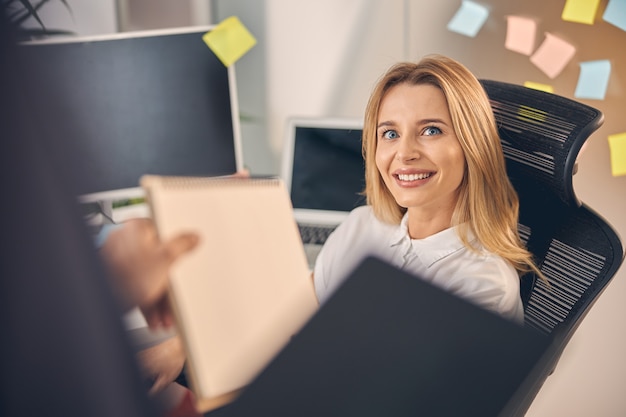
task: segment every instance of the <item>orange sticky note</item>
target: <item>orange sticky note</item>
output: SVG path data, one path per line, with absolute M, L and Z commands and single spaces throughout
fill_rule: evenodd
M 594 23 L 595 17 L 600 1 L 601 0 L 567 0 L 562 13 L 562 20 L 567 21 L 592 25 Z
M 524 84 L 525 87 L 550 93 L 554 93 L 554 88 L 550 85 L 539 83 L 528 81 L 527 80 Z
M 215 28 L 203 35 L 203 40 L 221 61 L 227 67 L 232 65 L 253 47 L 256 43 L 256 39 L 247 29 L 236 16 L 231 16 L 218 24 Z
M 613 176 L 617 176 L 626 175 L 626 133 L 622 133 L 618 134 L 615 134 L 608 137 L 610 151 L 611 157 L 611 167 Z

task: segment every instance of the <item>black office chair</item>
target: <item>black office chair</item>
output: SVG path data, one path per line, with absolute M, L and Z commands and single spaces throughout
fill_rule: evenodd
M 549 283 L 537 279 L 529 274 L 522 279 L 522 297 L 525 308 L 525 325 L 551 336 L 552 346 L 526 391 L 517 400 L 516 416 L 524 415 L 547 377 L 553 372 L 564 348 L 589 310 L 608 284 L 624 260 L 624 250 L 619 237 L 611 225 L 592 209 L 577 199 L 573 189 L 572 178 L 577 168 L 576 159 L 581 148 L 589 136 L 603 124 L 603 115 L 599 110 L 560 96 L 511 84 L 487 80 L 480 80 L 491 101 L 501 138 L 509 176 L 520 197 L 520 213 L 519 228 L 520 234 Z

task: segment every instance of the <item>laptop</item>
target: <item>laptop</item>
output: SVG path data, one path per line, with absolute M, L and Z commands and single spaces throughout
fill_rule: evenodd
M 362 120 L 358 119 L 324 118 L 293 118 L 288 119 L 282 157 L 281 176 L 290 194 L 296 220 L 298 224 L 310 267 L 314 265 L 315 259 L 327 237 L 345 218 L 352 209 L 365 203 L 365 197 L 361 195 L 365 187 L 364 166 L 361 150 Z
M 374 258 L 367 258 L 351 275 L 290 342 L 232 404 L 221 410 L 216 416 L 244 416 L 251 415 L 281 417 L 422 416 L 479 416 L 483 417 L 515 415 L 520 401 L 534 384 L 551 353 L 549 336 L 507 320 Z

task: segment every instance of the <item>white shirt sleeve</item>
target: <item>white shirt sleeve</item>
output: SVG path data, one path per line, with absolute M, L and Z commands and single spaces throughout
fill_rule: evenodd
M 336 290 L 357 266 L 369 255 L 380 249 L 380 243 L 371 237 L 376 228 L 376 222 L 373 218 L 373 214 L 370 207 L 362 206 L 352 211 L 344 221 L 328 238 L 318 256 L 314 268 L 314 284 L 318 301 L 322 304 Z

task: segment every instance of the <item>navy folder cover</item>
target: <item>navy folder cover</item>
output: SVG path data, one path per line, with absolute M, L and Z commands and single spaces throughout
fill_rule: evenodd
M 412 416 L 496 416 L 510 412 L 511 398 L 519 393 L 549 346 L 549 337 L 501 318 L 374 258 L 367 258 L 353 273 L 339 289 L 269 365 L 244 391 L 236 401 L 216 414 L 238 416 Z

